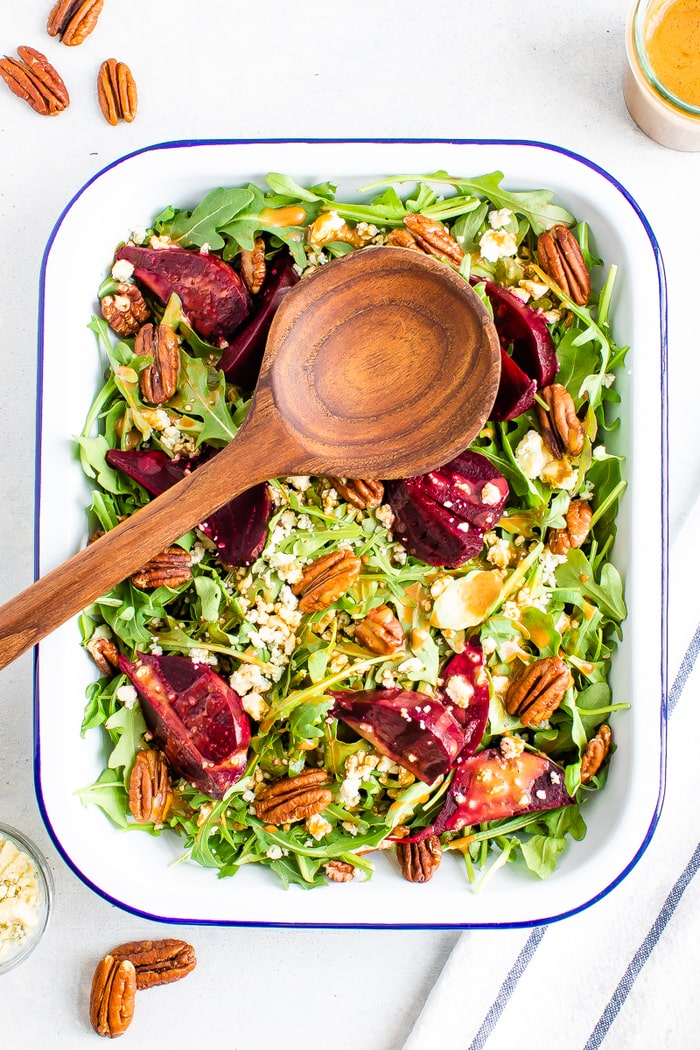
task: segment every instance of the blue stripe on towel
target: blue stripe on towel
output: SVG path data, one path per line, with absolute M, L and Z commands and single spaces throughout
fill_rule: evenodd
M 521 977 L 543 938 L 547 927 L 541 926 L 533 929 L 510 971 L 502 984 L 497 996 L 490 1008 L 468 1050 L 481 1050 L 497 1024 Z
M 596 1050 L 600 1047 L 628 996 L 637 977 L 663 933 L 686 889 L 700 866 L 700 842 L 686 867 L 672 888 L 647 935 L 632 959 L 585 1045 L 584 1050 Z
M 614 994 L 602 1014 L 583 1050 L 597 1050 L 627 997 L 638 974 L 658 941 L 683 893 L 700 865 L 700 843 L 693 856 L 670 892 L 665 903 L 645 939 L 630 963 Z M 546 927 L 536 927 L 532 932 L 507 976 L 487 1013 L 468 1050 L 482 1050 L 498 1022 L 546 931 Z M 668 702 L 668 715 L 672 714 L 683 692 L 700 652 L 700 625 L 698 625 L 683 658 L 669 693 Z
M 700 648 L 700 625 L 698 625 L 694 635 L 685 653 L 678 672 L 669 693 L 668 704 L 668 711 L 669 715 L 673 712 L 696 662 Z

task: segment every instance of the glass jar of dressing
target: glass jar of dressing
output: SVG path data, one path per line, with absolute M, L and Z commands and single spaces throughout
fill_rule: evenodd
M 677 150 L 700 151 L 700 0 L 637 0 L 629 14 L 626 33 L 626 45 L 628 64 L 624 84 L 624 97 L 629 112 L 642 131 L 661 144 Z

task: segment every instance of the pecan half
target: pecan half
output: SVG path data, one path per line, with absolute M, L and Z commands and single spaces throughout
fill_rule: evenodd
M 388 655 L 396 652 L 404 648 L 404 633 L 401 624 L 387 605 L 381 605 L 370 610 L 366 617 L 356 625 L 355 638 L 366 648 L 379 655 Z
M 119 665 L 119 651 L 116 645 L 112 639 L 104 636 L 93 634 L 85 647 L 87 651 L 91 656 L 100 671 L 102 675 L 112 675 Z
M 602 724 L 599 728 L 596 735 L 588 742 L 581 761 L 580 779 L 582 784 L 588 783 L 599 770 L 607 757 L 612 741 L 612 735 L 610 727 L 606 724 Z
M 505 699 L 505 706 L 508 713 L 519 718 L 522 726 L 531 726 L 538 725 L 547 720 L 560 705 L 572 681 L 570 672 L 563 660 L 558 657 L 547 657 L 531 663 L 509 686 Z
M 19 46 L 17 50 L 20 60 L 6 56 L 0 60 L 0 75 L 12 92 L 27 102 L 34 111 L 41 115 L 53 116 L 64 110 L 70 103 L 68 91 L 62 79 L 56 70 L 42 53 L 28 46 Z
M 82 43 L 94 29 L 104 4 L 104 0 L 57 0 L 49 15 L 47 26 L 47 32 L 51 37 L 59 36 L 62 43 L 68 46 L 76 46 Z
M 135 119 L 137 106 L 137 90 L 133 74 L 126 64 L 111 58 L 102 63 L 98 75 L 97 83 L 98 99 L 101 110 L 108 123 L 112 125 L 117 125 L 120 119 L 130 123 Z
M 240 258 L 241 266 L 241 276 L 246 286 L 251 294 L 258 294 L 264 282 L 266 274 L 265 242 L 263 237 L 259 236 L 254 239 L 254 246 L 252 250 L 242 249 Z
M 307 566 L 301 578 L 292 588 L 294 594 L 300 597 L 299 608 L 302 613 L 322 610 L 328 607 L 346 592 L 359 576 L 362 564 L 359 558 L 346 549 L 340 549 L 320 557 Z
M 554 554 L 562 555 L 567 553 L 569 549 L 582 547 L 590 531 L 592 516 L 592 511 L 589 503 L 584 500 L 572 500 L 565 516 L 566 527 L 562 529 L 551 529 L 548 536 L 548 546 Z
M 424 883 L 432 878 L 440 864 L 442 852 L 438 836 L 433 836 L 420 842 L 396 843 L 396 851 L 403 877 L 409 882 Z
M 176 394 L 180 371 L 180 355 L 178 338 L 173 328 L 166 324 L 155 325 L 148 323 L 139 329 L 134 344 L 134 352 L 139 356 L 147 355 L 152 357 L 152 363 L 139 372 L 139 385 L 143 399 L 151 404 L 158 405 L 167 401 Z
M 122 283 L 116 286 L 114 294 L 104 296 L 101 301 L 101 311 L 104 318 L 117 335 L 127 337 L 135 334 L 141 325 L 149 321 L 151 316 L 150 312 L 140 290 L 135 284 Z
M 328 479 L 341 497 L 359 509 L 375 508 L 381 504 L 384 493 L 384 487 L 381 481 L 365 479 L 355 479 L 332 476 Z
M 154 557 L 136 573 L 131 576 L 132 583 L 140 589 L 153 589 L 163 585 L 174 588 L 192 579 L 191 564 L 191 559 L 188 552 L 177 546 L 172 546 Z
M 137 823 L 142 824 L 151 822 L 159 826 L 164 823 L 173 801 L 173 795 L 167 762 L 161 752 L 150 748 L 143 748 L 137 752 L 130 777 L 128 790 L 129 808 Z
M 355 870 L 352 864 L 338 860 L 332 860 L 323 866 L 327 877 L 331 881 L 341 883 L 345 883 L 353 880 Z
M 585 305 L 588 301 L 591 291 L 591 282 L 590 273 L 583 257 L 580 246 L 573 233 L 566 226 L 556 225 L 538 236 L 538 251 L 540 266 L 559 286 L 571 300 L 578 305 Z
M 196 956 L 193 946 L 182 940 L 169 938 L 155 941 L 147 940 L 127 942 L 112 950 L 111 955 L 117 961 L 127 960 L 134 965 L 136 976 L 136 989 L 142 990 L 175 982 L 187 976 L 196 966 Z
M 407 228 L 395 228 L 390 231 L 386 239 L 386 245 L 392 246 L 401 247 L 416 251 L 423 251 L 413 235 Z
M 136 989 L 136 972 L 133 963 L 127 960 L 118 960 L 109 954 L 102 958 L 94 973 L 91 989 L 89 1011 L 91 1024 L 98 1035 L 113 1038 L 120 1036 L 127 1030 L 133 1018 Z
M 406 215 L 403 221 L 418 244 L 424 251 L 452 264 L 459 268 L 465 253 L 444 225 L 440 222 L 427 216 L 416 213 Z
M 539 393 L 546 404 L 548 409 L 543 408 L 541 404 L 536 403 L 536 412 L 543 440 L 552 454 L 558 459 L 562 459 L 565 452 L 577 457 L 582 452 L 585 438 L 585 428 L 583 423 L 578 419 L 573 398 L 564 385 L 555 383 L 542 388 Z
M 259 793 L 254 802 L 255 811 L 258 818 L 269 824 L 279 825 L 299 821 L 320 812 L 327 807 L 332 800 L 332 793 L 328 788 L 321 786 L 327 783 L 328 777 L 324 769 L 309 769 L 294 777 L 286 777 L 267 786 Z

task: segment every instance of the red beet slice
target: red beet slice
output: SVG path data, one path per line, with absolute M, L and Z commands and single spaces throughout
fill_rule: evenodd
M 259 556 L 267 540 L 267 527 L 272 511 L 272 501 L 268 485 L 262 482 L 227 503 L 198 527 L 217 544 L 217 560 L 228 567 L 249 565 Z M 150 494 L 159 495 L 219 451 L 215 449 L 206 449 L 198 459 L 179 457 L 171 459 L 161 450 L 108 450 L 107 462 L 141 484 Z
M 512 345 L 512 358 L 525 374 L 536 381 L 538 388 L 548 385 L 553 381 L 558 370 L 558 364 L 554 343 L 542 315 L 529 307 L 508 289 L 486 280 L 485 289 L 494 311 L 494 320 L 503 348 Z M 477 283 L 478 278 L 472 278 L 472 283 Z
M 427 564 L 436 566 L 457 567 L 476 555 L 483 546 L 483 530 L 471 525 L 439 504 L 418 484 L 419 478 L 385 484 L 386 497 L 395 515 L 395 520 L 392 530 L 394 537 L 412 554 Z
M 443 467 L 420 477 L 426 492 L 446 509 L 456 512 L 461 519 L 484 530 L 492 528 L 500 518 L 509 492 L 508 482 L 486 457 L 467 449 Z
M 246 389 L 252 389 L 256 383 L 272 319 L 283 298 L 299 279 L 288 253 L 280 253 L 273 262 L 262 288 L 254 300 L 251 315 L 230 341 L 218 363 L 218 367 L 224 372 L 228 381 Z
M 250 308 L 250 298 L 243 282 L 234 269 L 216 256 L 179 248 L 154 249 L 125 245 L 116 252 L 115 259 L 124 259 L 134 264 L 134 276 L 165 303 L 173 292 L 181 299 L 184 313 L 191 327 L 204 339 L 217 345 L 225 344 L 248 315 Z
M 478 554 L 482 547 L 484 531 L 492 526 L 501 516 L 509 492 L 506 480 L 486 458 L 477 453 L 467 450 L 444 466 L 426 475 L 385 483 L 386 497 L 395 515 L 393 535 L 411 553 L 427 564 L 455 568 Z
M 464 743 L 464 734 L 450 712 L 438 701 L 424 693 L 395 688 L 361 691 L 338 691 L 331 694 L 335 700 L 335 717 L 353 727 L 358 734 L 371 742 L 375 748 L 409 770 L 418 778 L 428 784 L 451 769 Z
M 467 758 L 459 763 L 445 803 L 434 824 L 403 841 L 416 842 L 447 831 L 458 831 L 465 827 L 536 811 L 545 811 L 572 804 L 573 800 L 566 791 L 564 771 L 544 755 L 525 751 L 513 758 L 505 758 L 500 749 L 494 747 L 482 751 Z
M 120 657 L 120 668 L 130 679 L 139 692 L 144 717 L 156 744 L 164 753 L 172 769 L 205 795 L 219 800 L 231 785 L 237 782 L 245 772 L 250 734 L 250 725 L 237 693 L 209 667 L 194 664 L 188 657 L 137 654 L 137 661 L 133 664 L 124 657 Z
M 498 391 L 490 416 L 493 421 L 504 421 L 515 418 L 532 407 L 535 401 L 535 394 L 537 387 L 536 381 L 530 378 L 501 347 L 501 373 Z
M 481 741 L 488 719 L 490 694 L 488 680 L 486 673 L 482 648 L 480 640 L 476 636 L 468 640 L 462 653 L 455 655 L 447 664 L 440 674 L 444 684 L 437 690 L 439 698 L 463 729 L 465 741 L 460 754 L 460 758 L 465 758 L 472 754 Z

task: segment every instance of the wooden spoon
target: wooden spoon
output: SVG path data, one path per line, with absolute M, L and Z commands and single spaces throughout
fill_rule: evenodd
M 446 265 L 426 255 L 400 248 L 379 247 L 359 250 L 321 268 L 289 291 L 275 315 L 249 414 L 234 440 L 211 460 L 0 608 L 0 667 L 5 666 L 245 489 L 273 477 L 291 475 L 325 475 L 372 479 L 391 479 L 424 473 L 447 462 L 470 443 L 487 420 L 497 392 L 500 374 L 499 340 L 487 310 L 466 281 Z

